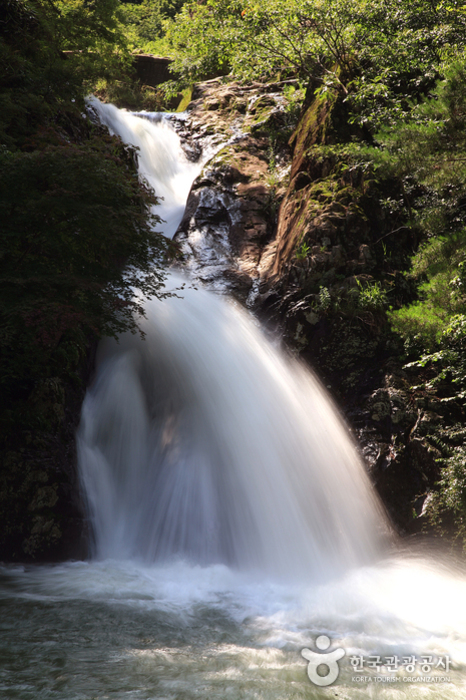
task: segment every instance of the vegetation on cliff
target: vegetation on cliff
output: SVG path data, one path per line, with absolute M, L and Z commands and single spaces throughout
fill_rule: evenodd
M 362 0 L 274 0 L 265 4 L 250 0 L 210 0 L 204 3 L 186 2 L 167 30 L 174 50 L 175 66 L 186 80 L 200 79 L 212 73 L 225 74 L 231 71 L 237 77 L 262 79 L 288 74 L 297 76 L 311 86 L 314 93 L 322 95 L 329 91 L 341 94 L 350 109 L 352 120 L 373 125 L 398 118 L 410 110 L 407 100 L 427 94 L 441 74 L 442 65 L 464 47 L 466 15 L 459 4 L 385 0 L 367 3 Z
M 171 51 L 166 36 L 166 27 L 169 20 L 174 18 L 181 9 L 185 0 L 138 0 L 134 1 L 122 0 L 120 11 L 126 37 L 130 49 L 139 52 L 145 52 L 160 55 L 165 55 Z

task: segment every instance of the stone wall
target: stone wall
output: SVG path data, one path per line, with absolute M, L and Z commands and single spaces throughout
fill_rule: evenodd
M 138 54 L 134 56 L 134 61 L 137 77 L 142 84 L 154 87 L 174 77 L 170 70 L 171 58 L 159 57 L 148 54 Z

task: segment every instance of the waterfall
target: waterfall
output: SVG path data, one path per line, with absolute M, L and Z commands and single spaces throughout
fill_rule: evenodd
M 377 551 L 378 512 L 370 488 L 355 450 L 327 397 L 311 374 L 273 349 L 245 313 L 223 299 L 201 289 L 186 289 L 178 297 L 146 304 L 145 341 L 131 335 L 109 345 L 96 380 L 85 401 L 80 438 L 80 464 L 91 508 L 99 557 L 143 557 L 146 561 L 178 554 L 201 563 L 222 562 L 279 572 L 305 570 L 318 574 L 332 567 L 361 563 Z M 182 280 L 175 275 L 170 281 L 175 285 Z
M 172 298 L 146 302 L 145 340 L 130 334 L 102 348 L 96 379 L 85 400 L 79 437 L 79 457 L 82 479 L 91 514 L 97 556 L 104 558 L 140 558 L 149 562 L 178 556 L 202 564 L 219 562 L 280 575 L 307 575 L 320 578 L 375 557 L 384 523 L 358 455 L 329 398 L 310 371 L 275 350 L 248 315 L 224 297 L 187 285 Z M 165 217 L 173 223 L 196 171 L 183 155 L 176 133 L 163 121 L 148 121 L 110 106 L 95 104 L 103 121 L 126 142 L 139 146 L 141 173 L 164 198 Z M 169 286 L 179 290 L 186 280 L 179 274 L 170 275 Z
M 86 395 L 78 437 L 80 470 L 95 539 L 93 559 L 38 566 L 0 565 L 0 600 L 2 607 L 0 646 L 0 695 L 22 700 L 105 697 L 139 700 L 257 698 L 272 700 L 333 697 L 382 700 L 466 700 L 466 575 L 438 554 L 433 559 L 407 551 L 380 558 L 387 526 L 347 431 L 323 388 L 308 370 L 270 345 L 251 316 L 226 298 L 196 286 L 177 271 L 169 276 L 168 287 L 179 289 L 176 297 L 146 303 L 145 341 L 129 334 L 100 345 L 95 380 Z M 176 210 L 165 233 L 173 233 L 190 180 L 200 166 L 185 160 L 176 135 L 164 121 L 138 117 L 106 105 L 93 105 L 111 129 L 139 147 L 146 177 L 163 196 L 168 222 L 171 202 Z M 313 682 L 307 662 L 310 652 L 322 653 L 322 668 L 327 664 L 318 639 L 331 641 L 331 654 L 338 653 L 339 677 L 331 687 L 321 688 Z
M 140 113 L 144 116 L 138 116 L 109 104 L 104 104 L 94 97 L 90 97 L 87 101 L 89 107 L 112 134 L 118 135 L 124 143 L 136 147 L 138 155 L 138 169 L 140 176 L 156 193 L 160 200 L 154 211 L 163 220 L 159 228 L 165 236 L 172 238 L 181 220 L 191 185 L 202 166 L 202 159 L 199 163 L 190 162 L 184 155 L 178 135 L 160 113 Z

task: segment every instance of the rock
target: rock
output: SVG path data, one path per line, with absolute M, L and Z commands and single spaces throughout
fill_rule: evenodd
M 188 122 L 185 128 L 189 129 L 189 144 L 196 140 L 196 134 L 204 134 L 210 128 L 224 135 L 224 141 L 216 144 L 217 152 L 210 160 L 194 183 L 188 200 L 186 212 L 175 238 L 190 259 L 187 265 L 191 275 L 198 279 L 208 280 L 216 289 L 230 292 L 245 302 L 249 297 L 254 282 L 271 258 L 273 247 L 268 247 L 274 232 L 274 222 L 271 216 L 277 192 L 277 185 L 269 170 L 270 144 L 266 124 L 284 110 L 284 102 L 279 92 L 268 93 L 264 84 L 242 85 L 235 83 L 226 86 L 218 81 L 210 81 L 198 87 L 196 94 L 197 100 L 190 106 Z M 238 114 L 236 107 L 239 103 L 243 107 Z
M 58 376 L 37 381 L 30 393 L 27 405 L 31 414 L 37 417 L 30 427 L 22 425 L 8 437 L 8 445 L 2 445 L 0 475 L 0 559 L 4 561 L 53 561 L 86 556 L 86 528 L 77 473 L 77 463 L 75 447 L 75 435 L 86 385 L 92 368 L 94 347 L 78 369 L 83 381 L 66 384 Z
M 359 246 L 359 262 L 364 263 L 362 264 L 370 265 L 374 263 L 374 262 L 370 249 L 368 245 L 362 244 L 364 245 Z

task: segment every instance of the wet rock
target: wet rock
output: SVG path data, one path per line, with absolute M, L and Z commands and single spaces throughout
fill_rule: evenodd
M 189 108 L 189 115 L 185 128 L 189 130 L 191 143 L 199 133 L 205 140 L 205 132 L 212 128 L 225 139 L 217 143 L 202 173 L 193 184 L 184 218 L 175 236 L 188 261 L 186 265 L 194 279 L 207 281 L 218 291 L 228 292 L 249 303 L 254 281 L 258 279 L 263 261 L 269 261 L 272 249 L 267 247 L 272 240 L 275 224 L 273 213 L 274 201 L 279 196 L 276 173 L 271 174 L 269 167 L 271 145 L 267 130 L 276 115 L 284 111 L 284 100 L 279 91 L 267 92 L 266 86 L 259 84 L 242 85 L 235 83 L 225 86 L 219 81 L 209 81 L 199 87 L 195 100 Z
M 369 246 L 364 244 L 359 247 L 359 262 L 365 265 L 373 265 L 375 261 L 372 256 Z
M 368 402 L 368 407 L 371 412 L 371 419 L 378 422 L 390 417 L 391 413 L 391 407 L 390 396 L 388 390 L 380 388 L 373 392 Z

